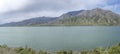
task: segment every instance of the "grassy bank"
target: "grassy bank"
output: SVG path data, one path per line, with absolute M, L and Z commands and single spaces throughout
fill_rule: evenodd
M 105 49 L 103 48 L 96 48 L 89 50 L 82 50 L 75 52 L 74 52 L 71 50 L 65 50 L 67 51 L 63 50 L 53 52 L 49 52 L 40 50 L 41 51 L 36 51 L 32 49 L 27 47 L 27 46 L 23 48 L 24 47 L 21 47 L 11 48 L 6 45 L 0 45 L 0 54 L 120 54 L 120 43 L 117 44 L 112 46 L 111 46 Z

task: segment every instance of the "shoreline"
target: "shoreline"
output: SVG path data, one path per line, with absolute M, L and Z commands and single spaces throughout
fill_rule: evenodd
M 99 48 L 101 47 L 97 48 L 96 48 L 89 50 L 82 50 L 78 51 L 66 50 L 59 50 L 52 52 L 40 50 L 38 51 L 33 50 L 33 49 L 26 46 L 24 47 L 15 47 L 11 48 L 13 47 L 9 47 L 6 45 L 0 45 L 0 54 L 120 54 L 120 43 L 117 44 L 112 46 L 108 46 L 108 48 L 103 49 L 105 48 Z

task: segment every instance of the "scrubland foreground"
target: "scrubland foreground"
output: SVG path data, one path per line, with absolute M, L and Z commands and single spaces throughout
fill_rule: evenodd
M 41 51 L 36 51 L 32 49 L 27 47 L 28 46 L 24 47 L 19 47 L 13 48 L 9 47 L 6 45 L 0 45 L 0 54 L 120 54 L 120 43 L 117 44 L 106 48 L 107 49 L 102 48 L 98 47 L 100 48 L 96 48 L 89 50 L 82 50 L 78 51 L 66 50 L 62 50 L 51 52 L 45 51 L 39 50 Z

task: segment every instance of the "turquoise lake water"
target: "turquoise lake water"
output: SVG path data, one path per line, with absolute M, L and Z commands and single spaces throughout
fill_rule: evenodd
M 74 26 L 72 27 L 0 27 L 0 45 L 6 44 L 11 47 L 21 47 L 19 46 L 25 47 L 27 44 L 27 46 L 36 50 L 46 50 L 50 51 L 57 50 L 66 50 L 70 49 L 73 50 L 90 49 L 97 47 L 105 47 L 113 45 L 120 42 L 120 27 L 113 27 L 97 26 L 99 27 L 95 26 L 78 26 L 74 27 Z

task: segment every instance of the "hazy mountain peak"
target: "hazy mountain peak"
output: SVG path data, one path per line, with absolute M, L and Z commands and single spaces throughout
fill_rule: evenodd
M 85 10 L 80 10 L 78 11 L 72 11 L 65 14 L 69 15 L 74 16 L 82 12 L 83 11 Z
M 104 9 L 98 8 L 94 8 L 96 9 L 91 9 L 94 10 L 99 11 L 100 9 L 100 11 Z
M 73 17 L 78 15 L 82 12 L 86 10 L 80 10 L 76 11 L 71 11 L 63 14 L 58 18 L 60 19 L 67 18 L 65 19 L 72 17 Z

